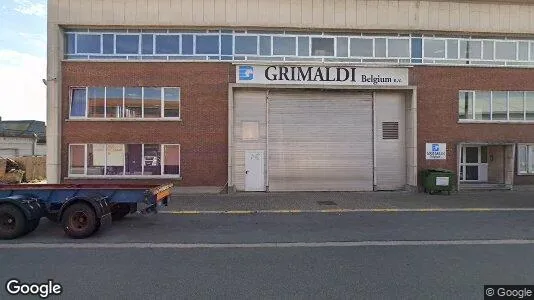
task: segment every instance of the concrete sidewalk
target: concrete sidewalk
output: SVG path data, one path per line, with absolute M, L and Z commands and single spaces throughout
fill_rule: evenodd
M 445 194 L 432 195 L 420 193 L 402 192 L 321 192 L 263 193 L 208 194 L 173 195 L 169 206 L 163 210 L 169 213 L 225 213 L 284 212 L 358 211 L 363 210 L 391 211 L 402 210 L 502 210 L 534 210 L 534 192 L 500 191 L 467 192 L 455 193 L 449 196 Z

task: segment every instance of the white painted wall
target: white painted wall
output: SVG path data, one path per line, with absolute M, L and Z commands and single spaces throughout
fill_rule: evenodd
M 8 158 L 24 156 L 29 156 L 33 155 L 33 152 L 35 140 L 31 138 L 9 137 L 0 137 L 0 157 L 4 158 Z
M 35 154 L 37 156 L 46 156 L 47 154 L 47 149 L 46 144 L 38 144 L 36 145 Z

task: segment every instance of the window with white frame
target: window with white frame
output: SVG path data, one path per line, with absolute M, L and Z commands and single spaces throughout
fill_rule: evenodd
M 105 118 L 105 88 L 97 87 L 88 88 L 88 118 Z
M 155 35 L 155 50 L 156 54 L 180 54 L 180 36 L 176 35 Z M 152 39 L 149 39 L 147 34 L 147 48 L 147 53 L 150 47 L 148 44 L 152 42 Z
M 79 34 L 77 40 L 76 47 L 76 51 L 79 53 L 86 53 L 91 54 L 96 53 L 100 53 L 101 49 L 101 35 L 93 34 Z
M 501 121 L 525 121 L 534 122 L 534 92 L 526 91 L 460 91 L 459 96 L 459 111 L 458 109 L 459 120 Z
M 71 90 L 70 109 L 70 117 L 86 117 L 87 113 L 86 114 L 87 104 L 87 89 L 85 88 L 76 88 Z
M 85 169 L 86 146 L 82 144 L 71 144 L 69 148 L 69 175 L 82 175 L 86 174 Z
M 312 56 L 334 56 L 334 50 L 335 46 L 334 39 L 333 37 L 328 38 L 318 37 L 314 37 L 312 38 L 311 39 L 311 50 Z
M 143 90 L 143 114 L 144 118 L 157 118 L 161 117 L 162 95 L 162 88 L 156 88 L 144 87 Z
M 69 144 L 69 159 L 68 166 L 69 176 L 127 176 L 131 177 L 142 176 L 180 176 L 180 144 Z
M 442 39 L 424 39 L 424 57 L 433 58 L 445 58 L 446 56 L 446 50 L 445 44 L 446 46 L 446 40 Z
M 149 118 L 147 119 L 162 118 L 180 118 L 180 106 L 181 102 L 180 93 L 180 88 L 176 87 L 77 87 L 71 89 L 70 98 L 70 118 L 74 119 L 85 118 L 124 119 Z
M 529 174 L 534 175 L 534 144 L 519 144 L 518 147 L 518 160 L 517 158 L 518 166 L 518 174 L 523 175 Z
M 211 29 L 180 32 L 175 29 L 135 29 L 117 30 L 93 28 L 95 29 L 66 29 L 65 34 L 65 59 L 88 60 L 110 58 L 121 60 L 192 60 L 251 61 L 326 61 L 371 63 L 378 62 L 397 63 L 463 65 L 468 64 L 486 66 L 534 66 L 534 40 L 518 38 L 510 36 L 492 37 L 462 36 L 395 32 L 379 34 L 356 32 L 300 32 L 279 30 L 266 31 L 251 29 L 247 30 Z
M 405 58 L 410 56 L 410 40 L 406 38 L 403 39 L 399 38 L 395 39 L 389 38 L 388 41 L 388 57 L 392 57 Z
M 116 45 L 115 52 L 118 54 L 138 54 L 139 52 L 139 42 L 140 36 L 137 34 L 117 34 L 115 37 L 116 41 Z
M 239 55 L 257 55 L 257 51 L 258 37 L 256 36 L 235 36 L 234 44 L 235 46 L 235 53 Z

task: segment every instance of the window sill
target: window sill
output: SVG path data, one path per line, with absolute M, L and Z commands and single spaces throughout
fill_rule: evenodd
M 522 120 L 458 120 L 459 125 L 460 124 L 534 124 L 534 120 L 530 120 L 526 121 Z
M 182 180 L 182 177 L 178 175 L 150 175 L 138 176 L 118 175 L 114 176 L 108 175 L 69 175 L 68 177 L 64 177 L 65 180 L 82 179 L 92 179 L 96 180 L 101 179 L 108 179 L 125 180 L 123 179 L 132 180 L 144 180 L 163 179 Z
M 515 175 L 520 176 L 534 176 L 534 173 L 518 173 Z
M 180 118 L 68 118 L 64 120 L 67 122 L 111 122 L 143 122 L 158 121 L 176 122 L 180 122 L 183 120 Z

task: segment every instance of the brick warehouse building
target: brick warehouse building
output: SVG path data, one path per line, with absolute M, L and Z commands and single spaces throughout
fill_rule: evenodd
M 49 0 L 48 5 L 47 146 L 47 175 L 49 182 L 174 182 L 177 186 L 249 191 L 344 190 L 364 191 L 410 189 L 420 186 L 419 170 L 441 167 L 457 171 L 459 188 L 522 188 L 534 185 L 534 70 L 534 5 L 525 0 L 492 1 L 338 0 L 75 0 Z

